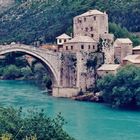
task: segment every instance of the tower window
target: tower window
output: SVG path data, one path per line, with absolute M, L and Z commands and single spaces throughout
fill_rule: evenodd
M 86 32 L 88 32 L 88 27 L 85 28 Z
M 71 46 L 71 50 L 73 50 L 73 46 Z
M 84 45 L 81 45 L 81 49 L 84 49 Z
M 90 27 L 90 30 L 93 31 L 93 27 Z
M 66 39 L 64 39 L 64 42 L 66 42 Z
M 88 45 L 88 49 L 90 50 L 90 45 Z
M 66 46 L 66 50 L 68 50 L 68 46 Z
M 84 22 L 86 22 L 86 18 L 84 18 Z
M 96 20 L 96 16 L 92 17 L 95 19 L 93 20 Z
M 93 44 L 93 49 L 95 49 L 95 46 Z
M 79 17 L 78 19 L 78 23 L 82 23 L 82 21 Z
M 94 34 L 91 34 L 91 37 L 94 37 Z

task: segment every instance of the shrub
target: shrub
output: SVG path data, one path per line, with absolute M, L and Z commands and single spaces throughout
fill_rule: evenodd
M 116 75 L 108 75 L 106 76 L 102 79 L 98 80 L 98 87 L 103 93 L 103 97 L 104 101 L 105 101 L 115 107 L 140 107 L 140 68 L 139 68 L 135 66 L 129 65 L 122 68 L 120 69 Z
M 20 69 L 14 65 L 10 65 L 8 66 L 3 69 L 3 79 L 11 79 L 9 80 L 14 79 L 20 77 Z
M 29 139 L 46 140 L 75 140 L 69 136 L 63 129 L 63 126 L 65 123 L 64 119 L 59 115 L 54 119 L 52 119 L 48 117 L 45 115 L 43 110 L 39 111 L 35 110 L 31 111 L 31 110 L 25 115 L 20 107 L 19 111 L 12 108 L 6 108 L 0 107 L 0 137 L 7 138 L 7 139 L 10 138 L 16 140 Z

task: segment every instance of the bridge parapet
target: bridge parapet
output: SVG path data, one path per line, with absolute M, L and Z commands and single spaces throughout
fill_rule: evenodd
M 8 45 L 0 45 L 0 55 L 5 54 L 11 52 L 24 52 L 37 58 L 41 60 L 46 63 L 52 72 L 54 76 L 56 81 L 57 81 L 57 87 L 60 83 L 60 76 L 61 60 L 61 53 L 41 48 L 39 48 L 32 46 L 21 44 L 12 44 Z

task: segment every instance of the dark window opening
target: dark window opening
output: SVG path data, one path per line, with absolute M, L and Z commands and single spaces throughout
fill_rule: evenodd
M 94 37 L 94 34 L 91 34 L 91 37 Z
M 71 50 L 73 50 L 73 46 L 71 46 Z
M 89 28 L 92 30 L 90 31 L 93 31 L 93 27 Z
M 96 16 L 94 16 L 94 20 L 96 20 Z
M 63 40 L 59 39 L 59 43 L 63 42 L 61 41 Z
M 93 49 L 95 49 L 95 46 L 93 44 Z
M 82 23 L 82 20 L 80 19 L 78 19 L 78 23 Z
M 64 39 L 64 42 L 66 42 L 66 39 Z
M 66 46 L 66 50 L 68 50 L 68 46 Z
M 88 49 L 90 49 L 90 45 L 89 44 Z
M 86 32 L 88 31 L 88 27 L 85 28 Z
M 86 22 L 86 18 L 84 18 L 85 23 Z
M 84 45 L 81 45 L 81 49 L 84 49 Z

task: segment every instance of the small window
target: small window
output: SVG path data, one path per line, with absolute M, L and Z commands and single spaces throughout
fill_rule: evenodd
M 73 46 L 71 46 L 71 50 L 73 50 Z
M 93 44 L 93 49 L 95 49 L 95 46 Z
M 96 20 L 96 16 L 92 17 L 95 19 L 93 20 Z
M 62 43 L 62 41 L 63 40 L 59 39 L 59 43 Z
M 91 34 L 91 37 L 94 37 L 94 34 Z
M 86 32 L 88 32 L 88 27 L 85 28 Z
M 82 21 L 79 17 L 78 22 L 78 23 L 82 23 Z
M 81 49 L 84 49 L 84 45 L 81 45 Z
M 65 42 L 68 40 L 64 39 L 64 43 Z
M 68 50 L 68 46 L 66 46 L 66 50 Z
M 90 30 L 93 31 L 93 27 L 90 27 Z
M 90 50 L 90 45 L 88 45 L 88 49 Z
M 84 18 L 84 22 L 86 22 L 86 18 Z

